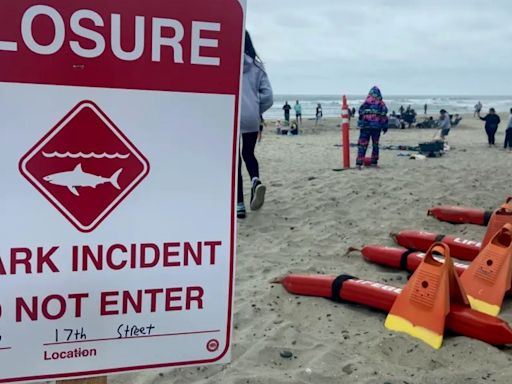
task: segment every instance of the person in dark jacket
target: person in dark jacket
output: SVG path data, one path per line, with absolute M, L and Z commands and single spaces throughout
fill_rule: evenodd
M 237 218 L 246 218 L 246 211 L 244 200 L 242 173 L 242 158 L 245 163 L 252 182 L 250 206 L 252 211 L 260 209 L 264 202 L 266 188 L 260 180 L 259 165 L 254 152 L 260 129 L 260 125 L 263 113 L 269 109 L 273 104 L 273 94 L 271 85 L 263 65 L 261 61 L 257 55 L 248 32 L 246 32 L 245 39 L 245 46 L 244 65 L 242 83 L 240 131 L 241 131 L 241 158 L 238 163 L 238 185 L 237 208 Z
M 286 101 L 284 106 L 282 108 L 284 111 L 284 118 L 285 122 L 289 123 L 290 119 L 290 111 L 292 107 L 288 104 L 288 101 Z
M 359 113 L 358 126 L 360 130 L 360 134 L 358 142 L 358 153 L 356 161 L 356 165 L 360 170 L 363 165 L 370 139 L 372 140 L 372 146 L 371 165 L 375 167 L 378 165 L 379 155 L 379 141 L 382 130 L 385 134 L 388 129 L 388 119 L 387 114 L 388 110 L 382 98 L 381 92 L 378 87 L 374 86 L 370 91 L 365 101 L 359 109 Z
M 478 116 L 481 120 L 485 121 L 485 130 L 488 137 L 488 143 L 490 147 L 495 145 L 495 135 L 497 131 L 498 127 L 500 123 L 500 117 L 496 113 L 494 108 L 490 108 L 489 113 L 485 117 L 481 117 L 479 113 Z

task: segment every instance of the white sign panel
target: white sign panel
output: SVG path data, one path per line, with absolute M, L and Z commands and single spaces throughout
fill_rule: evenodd
M 98 375 L 133 370 L 229 361 L 234 266 L 236 162 L 238 111 L 245 6 L 234 0 L 115 1 L 87 0 L 66 1 L 6 0 L 0 4 L 0 108 L 2 139 L 0 143 L 0 207 L 2 240 L 0 244 L 0 383 Z

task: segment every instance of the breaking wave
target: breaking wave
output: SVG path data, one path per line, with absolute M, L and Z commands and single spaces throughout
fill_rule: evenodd
M 112 154 L 105 153 L 99 154 L 93 152 L 85 154 L 81 152 L 75 153 L 66 152 L 64 153 L 57 152 L 49 153 L 43 152 L 43 156 L 49 158 L 74 158 L 72 159 L 80 158 L 89 159 L 91 158 L 100 159 L 104 158 L 111 159 L 119 158 L 117 159 L 127 159 L 130 155 L 129 153 L 127 154 L 114 153 Z

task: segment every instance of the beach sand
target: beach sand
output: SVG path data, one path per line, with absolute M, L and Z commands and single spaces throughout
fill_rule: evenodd
M 452 129 L 449 140 L 452 150 L 441 158 L 417 160 L 397 156 L 399 151 L 385 150 L 381 152 L 381 169 L 350 170 L 343 172 L 331 171 L 341 165 L 340 133 L 337 119 L 324 121 L 324 127 L 312 129 L 313 121 L 305 121 L 302 135 L 298 137 L 276 136 L 273 124 L 269 124 L 257 149 L 262 178 L 268 187 L 266 203 L 261 211 L 248 213 L 247 219 L 239 220 L 232 361 L 229 365 L 175 369 L 112 376 L 108 383 L 123 384 L 203 383 L 262 384 L 311 383 L 507 383 L 512 383 L 512 348 L 497 348 L 465 337 L 448 335 L 441 350 L 434 350 L 410 336 L 388 332 L 384 327 L 385 314 L 361 306 L 335 303 L 325 299 L 290 295 L 279 285 L 269 284 L 273 278 L 290 273 L 350 274 L 359 277 L 401 286 L 406 282 L 407 273 L 384 268 L 364 262 L 358 253 L 345 254 L 348 247 L 374 243 L 393 245 L 388 233 L 405 229 L 421 229 L 481 240 L 484 227 L 465 225 L 454 226 L 426 216 L 427 209 L 438 204 L 461 205 L 491 209 L 498 206 L 511 193 L 512 154 L 502 150 L 504 122 L 497 136 L 497 148 L 488 148 L 482 122 L 466 115 L 460 126 Z M 414 145 L 432 138 L 435 130 L 406 129 L 389 131 L 382 139 L 382 144 Z M 507 300 L 500 317 L 512 323 L 512 300 Z M 294 357 L 284 358 L 279 355 L 282 350 L 292 351 Z M 352 142 L 356 142 L 358 131 L 350 131 Z M 250 191 L 248 178 L 245 174 L 246 192 Z M 352 148 L 351 162 L 355 161 L 355 149 Z

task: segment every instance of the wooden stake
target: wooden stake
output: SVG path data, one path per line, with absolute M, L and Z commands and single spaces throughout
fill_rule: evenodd
M 82 379 L 69 380 L 57 381 L 56 384 L 107 384 L 107 376 L 103 376 L 101 377 L 97 377 Z

